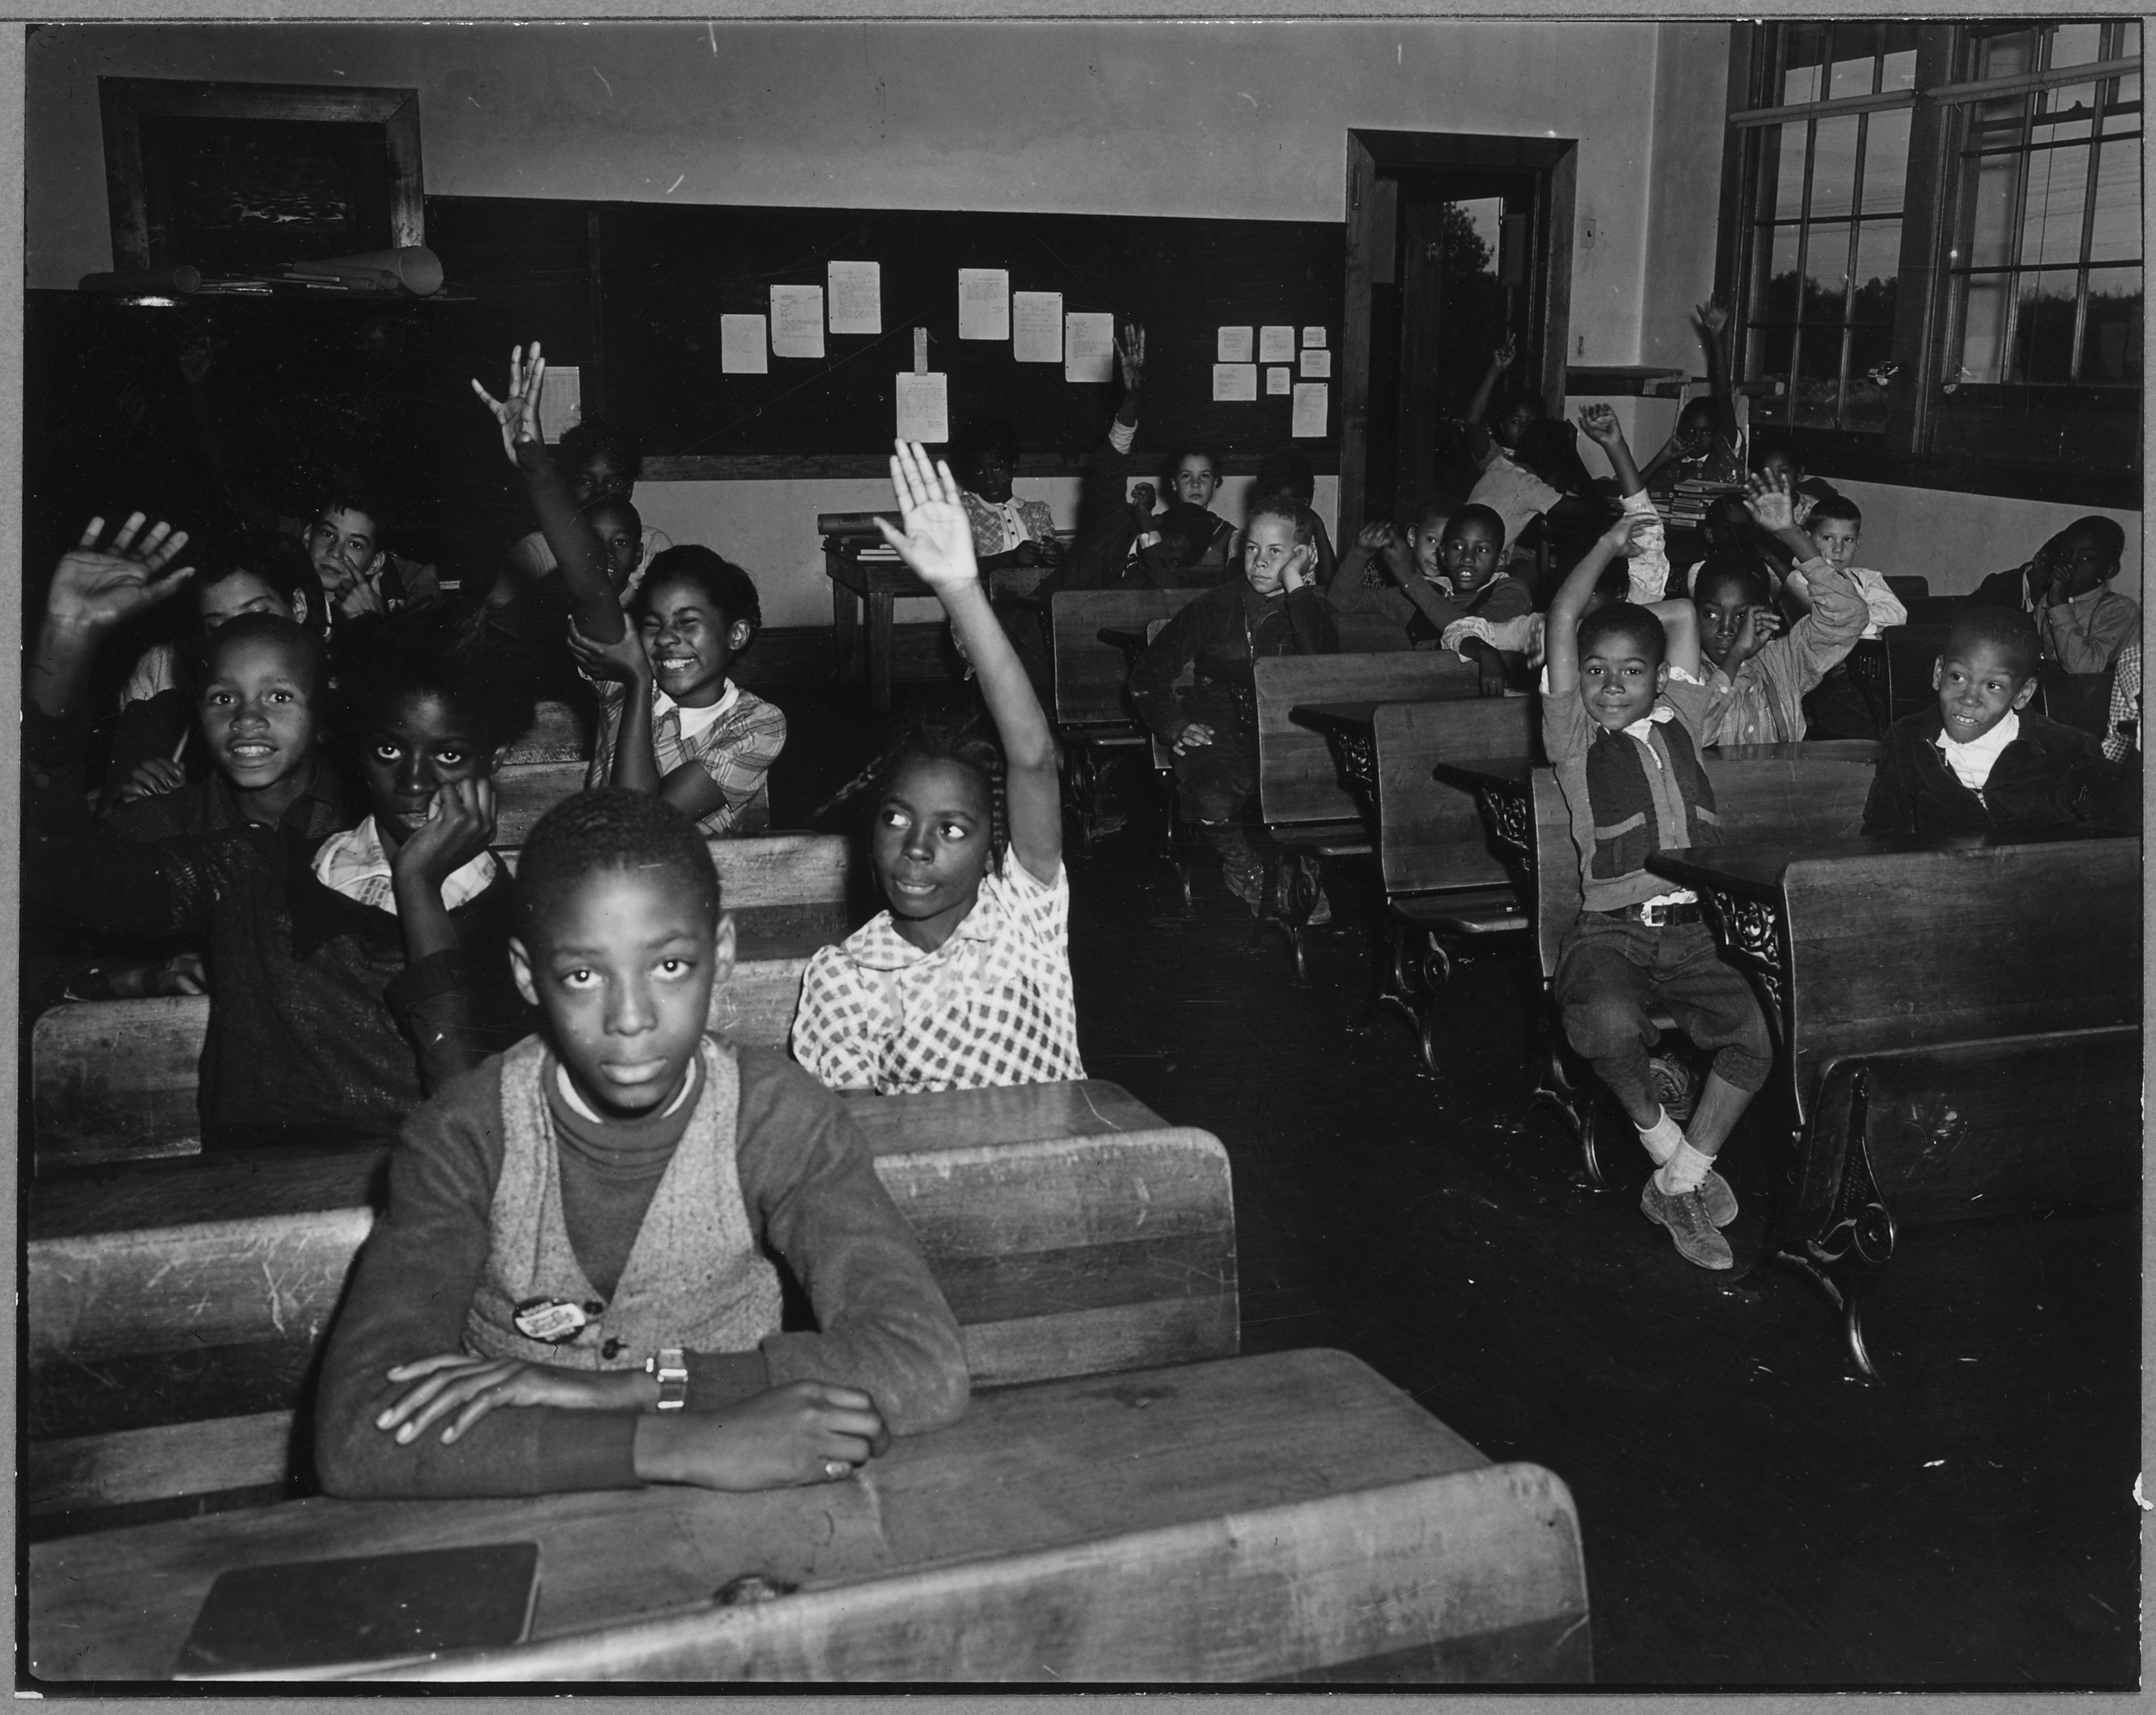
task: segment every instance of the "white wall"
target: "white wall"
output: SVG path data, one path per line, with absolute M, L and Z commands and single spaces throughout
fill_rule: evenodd
M 1858 562 L 1891 575 L 1926 575 L 1934 595 L 1965 594 L 1989 573 L 2021 565 L 2050 537 L 2078 517 L 2097 514 L 2117 521 L 2127 534 L 2123 568 L 2112 588 L 2141 602 L 2143 514 L 2135 511 L 1925 490 L 1836 479 L 1830 480 L 1861 508 L 1865 517 Z

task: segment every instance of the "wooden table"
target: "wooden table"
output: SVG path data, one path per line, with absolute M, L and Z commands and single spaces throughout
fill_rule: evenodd
M 1494 837 L 1522 866 L 1522 879 L 1532 885 L 1536 869 L 1532 778 L 1537 764 L 1529 758 L 1517 756 L 1438 763 L 1433 768 L 1434 778 L 1476 793 Z
M 1304 1351 L 1039 1384 L 978 1399 L 956 1427 L 904 1440 L 844 1482 L 747 1496 L 672 1488 L 501 1501 L 369 1502 L 316 1499 L 52 1541 L 28 1551 L 28 1665 L 40 1679 L 142 1681 L 167 1676 L 212 1580 L 225 1569 L 437 1547 L 530 1540 L 541 1545 L 541 1588 L 529 1643 L 380 1675 L 475 1682 L 1019 1680 L 1041 1683 L 1299 1678 L 1584 1682 L 1592 1672 L 1577 1517 L 1563 1482 L 1532 1465 L 1496 1465 L 1358 1361 L 1337 1352 Z M 715 1594 L 747 1574 L 773 1581 L 788 1593 L 753 1605 L 719 1606 Z
M 871 709 L 884 713 L 891 707 L 893 614 L 897 597 L 933 598 L 933 592 L 901 561 L 864 559 L 859 551 L 840 547 L 827 538 L 824 568 L 832 585 L 836 675 L 842 679 L 858 679 L 865 670 Z M 865 654 L 860 650 L 861 609 L 865 606 L 867 617 Z

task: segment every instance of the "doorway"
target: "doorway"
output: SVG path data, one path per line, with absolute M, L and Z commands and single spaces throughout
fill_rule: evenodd
M 1366 519 L 1400 517 L 1434 494 L 1463 499 L 1475 476 L 1460 426 L 1496 348 L 1509 335 L 1519 354 L 1502 385 L 1537 392 L 1553 416 L 1563 412 L 1571 264 L 1571 228 L 1576 144 L 1571 140 L 1350 131 L 1347 275 L 1342 351 L 1341 540 L 1350 541 Z

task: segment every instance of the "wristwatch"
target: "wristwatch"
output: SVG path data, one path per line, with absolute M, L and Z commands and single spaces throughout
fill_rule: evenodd
M 659 1411 L 678 1410 L 685 1407 L 689 1375 L 682 1348 L 662 1348 L 644 1364 L 645 1372 L 655 1376 L 660 1384 Z

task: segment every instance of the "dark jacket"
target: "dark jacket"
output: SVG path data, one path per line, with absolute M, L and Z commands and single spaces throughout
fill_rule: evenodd
M 1174 681 L 1186 664 L 1194 666 L 1201 699 L 1209 689 L 1241 688 L 1246 703 L 1253 664 L 1259 656 L 1337 653 L 1338 646 L 1337 619 L 1315 584 L 1306 583 L 1293 592 L 1260 597 L 1245 578 L 1237 577 L 1195 598 L 1163 626 L 1131 672 L 1130 696 L 1151 729 L 1164 739 L 1171 738 L 1187 718 L 1177 696 Z
M 2140 831 L 2138 772 L 2106 760 L 2097 738 L 2026 710 L 2020 713 L 2019 736 L 1999 754 L 1981 796 L 1960 783 L 1938 745 L 1943 722 L 1936 706 L 1907 716 L 1890 727 L 1861 824 L 1864 834 L 1937 837 L 1952 834 L 2062 830 L 2085 827 L 2120 832 Z
M 1974 607 L 2007 607 L 2028 612 L 2034 604 L 2027 583 L 2027 566 L 1998 572 L 1986 577 L 1967 598 L 1967 605 Z

